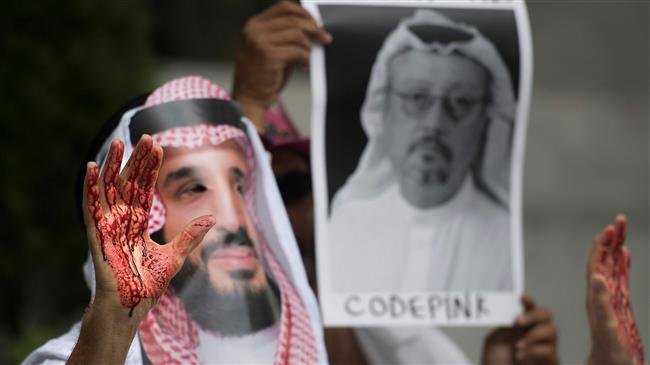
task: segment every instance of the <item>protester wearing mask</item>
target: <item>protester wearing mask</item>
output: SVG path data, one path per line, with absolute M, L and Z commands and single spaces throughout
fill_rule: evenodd
M 45 344 L 26 359 L 26 364 L 56 361 L 75 363 L 237 363 L 242 362 L 288 364 L 326 362 L 321 326 L 314 296 L 308 285 L 293 236 L 264 151 L 253 126 L 245 119 L 223 89 L 202 77 L 185 77 L 168 82 L 143 99 L 136 100 L 107 125 L 94 152 L 96 163 L 89 163 L 83 192 L 86 223 L 91 254 L 85 268 L 86 278 L 92 289 L 92 300 L 82 322 L 77 324 L 66 334 Z M 123 154 L 129 161 L 120 174 Z M 171 242 L 162 246 L 149 239 L 150 234 L 157 242 Z

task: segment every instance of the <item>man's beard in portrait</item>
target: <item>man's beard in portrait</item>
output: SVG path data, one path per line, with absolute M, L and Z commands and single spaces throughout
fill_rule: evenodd
M 279 290 L 277 286 L 267 274 L 266 278 L 268 285 L 262 288 L 253 288 L 246 282 L 254 277 L 255 273 L 249 270 L 238 270 L 229 273 L 231 280 L 244 282 L 241 288 L 230 291 L 219 289 L 212 284 L 205 263 L 198 268 L 186 260 L 178 274 L 172 279 L 171 284 L 184 305 L 186 310 L 202 329 L 212 331 L 225 336 L 241 336 L 253 333 L 273 325 L 279 317 L 280 311 Z M 245 230 L 241 228 L 235 232 L 224 232 L 216 242 L 210 242 L 204 245 L 201 254 L 203 263 L 207 262 L 212 252 L 221 247 L 234 247 L 247 246 L 254 250 L 253 244 Z
M 407 150 L 407 155 L 405 167 L 407 175 L 411 175 L 419 185 L 433 185 L 444 184 L 448 181 L 449 177 L 451 163 L 454 159 L 453 152 L 445 140 L 442 132 L 436 132 L 422 136 L 411 143 Z

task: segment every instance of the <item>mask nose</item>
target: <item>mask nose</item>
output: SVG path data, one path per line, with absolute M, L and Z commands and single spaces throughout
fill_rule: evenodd
M 233 232 L 246 225 L 245 205 L 244 200 L 237 192 L 226 190 L 228 191 L 217 191 L 213 198 L 214 200 L 215 214 L 217 221 L 216 227 L 217 226 Z

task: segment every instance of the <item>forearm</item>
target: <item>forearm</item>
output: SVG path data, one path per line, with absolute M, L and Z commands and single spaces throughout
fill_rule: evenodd
M 238 102 L 242 109 L 243 114 L 254 124 L 259 134 L 263 134 L 264 130 L 264 115 L 268 107 L 264 103 L 259 101 L 252 97 L 246 96 L 243 92 L 239 92 L 236 86 L 233 92 L 233 99 Z
M 128 351 L 136 333 L 140 320 L 128 316 L 128 309 L 118 312 L 94 303 L 88 307 L 83 318 L 78 340 L 66 364 L 124 364 Z

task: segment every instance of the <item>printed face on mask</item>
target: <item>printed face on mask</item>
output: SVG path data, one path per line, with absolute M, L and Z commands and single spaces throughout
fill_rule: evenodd
M 199 148 L 173 147 L 164 147 L 164 157 L 157 184 L 157 190 L 166 208 L 165 224 L 163 228 L 163 237 L 173 237 L 181 231 L 185 223 L 197 215 L 212 214 L 216 219 L 217 223 L 206 235 L 203 241 L 189 256 L 187 260 L 192 267 L 205 270 L 209 275 L 210 283 L 217 289 L 224 292 L 240 291 L 247 288 L 260 291 L 267 285 L 262 262 L 262 254 L 258 240 L 257 232 L 247 210 L 244 193 L 246 180 L 249 172 L 243 152 L 235 141 L 227 141 L 215 146 L 207 144 Z
M 265 271 L 258 232 L 246 207 L 246 184 L 250 173 L 243 150 L 235 141 L 231 140 L 214 146 L 208 144 L 198 148 L 174 147 L 165 147 L 163 160 L 157 183 L 157 191 L 166 209 L 165 223 L 162 232 L 164 238 L 173 237 L 183 229 L 184 223 L 196 216 L 211 214 L 216 218 L 216 224 L 205 236 L 203 240 L 190 254 L 178 274 L 173 278 L 171 283 L 193 319 L 204 329 L 214 331 L 226 336 L 239 336 L 255 332 L 273 324 L 279 316 L 279 291 Z
M 393 57 L 389 64 L 390 75 L 385 116 L 385 142 L 390 160 L 396 171 L 401 193 L 409 203 L 419 208 L 429 208 L 448 201 L 460 188 L 471 167 L 479 150 L 481 139 L 487 120 L 486 114 L 488 75 L 485 69 L 474 61 L 459 55 L 441 55 L 426 51 L 412 49 Z

